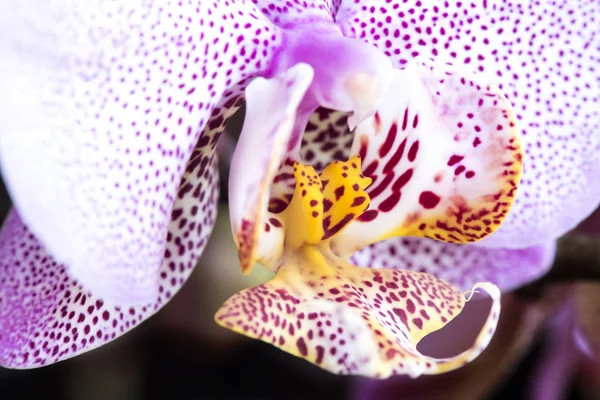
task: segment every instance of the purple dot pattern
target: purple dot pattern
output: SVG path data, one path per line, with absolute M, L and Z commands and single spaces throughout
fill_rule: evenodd
M 16 45 L 2 67 L 14 73 L 10 81 L 1 80 L 15 96 L 1 106 L 3 172 L 22 216 L 13 211 L 0 236 L 0 364 L 12 368 L 31 368 L 54 363 L 92 349 L 120 336 L 160 309 L 182 286 L 203 249 L 215 219 L 218 181 L 214 148 L 227 120 L 241 104 L 243 87 L 256 75 L 267 70 L 278 36 L 250 3 L 224 2 L 154 2 L 128 5 L 96 4 L 84 9 L 55 8 L 44 3 L 32 14 L 31 4 L 14 3 L 14 20 L 2 27 L 12 29 L 9 37 Z M 35 221 L 35 233 L 25 224 L 27 220 Z M 69 259 L 70 269 L 58 259 Z
M 172 1 L 121 5 L 99 2 L 84 9 L 42 7 L 43 13 L 33 12 L 30 5 L 15 4 L 14 40 L 16 58 L 8 57 L 6 68 L 18 78 L 8 84 L 9 92 L 22 94 L 1 110 L 4 123 L 2 154 L 3 170 L 17 208 L 26 224 L 56 259 L 69 266 L 69 273 L 87 288 L 110 303 L 146 304 L 156 297 L 169 224 L 172 218 L 178 190 L 196 189 L 196 178 L 191 182 L 181 181 L 185 171 L 199 163 L 205 168 L 225 120 L 237 104 L 240 91 L 248 80 L 269 68 L 269 62 L 280 39 L 269 22 L 262 19 L 253 4 L 230 1 Z M 212 190 L 203 178 L 199 192 Z M 18 24 L 21 17 L 31 20 L 31 25 Z M 30 42 L 42 35 L 36 47 Z
M 24 224 L 14 209 L 8 217 L 0 234 L 0 349 L 0 365 L 11 368 L 32 368 L 54 363 L 93 349 L 113 340 L 136 326 L 163 307 L 184 283 L 192 271 L 208 239 L 215 219 L 218 196 L 218 180 L 216 158 L 194 153 L 175 202 L 167 235 L 164 256 L 157 279 L 158 289 L 156 298 L 147 304 L 132 306 L 111 306 L 85 289 L 67 273 L 65 266 L 56 262 Z
M 396 68 L 403 68 L 413 57 L 422 56 L 442 62 L 449 62 L 484 75 L 501 89 L 514 107 L 523 142 L 526 162 L 520 193 L 507 220 L 495 234 L 485 239 L 482 244 L 497 247 L 526 247 L 552 240 L 569 230 L 597 207 L 600 196 L 600 186 L 595 184 L 600 174 L 600 22 L 600 2 L 593 0 L 561 1 L 519 1 L 495 0 L 472 2 L 448 1 L 345 1 L 339 10 L 336 21 L 346 36 L 358 38 L 375 45 L 390 57 Z
M 556 246 L 554 241 L 543 245 L 521 249 L 484 248 L 472 245 L 458 245 L 419 238 L 392 238 L 361 249 L 352 256 L 351 261 L 355 265 L 376 269 L 400 266 L 404 269 L 430 274 L 451 284 L 461 290 L 468 290 L 478 282 L 492 282 L 504 292 L 513 290 L 544 275 L 552 265 Z

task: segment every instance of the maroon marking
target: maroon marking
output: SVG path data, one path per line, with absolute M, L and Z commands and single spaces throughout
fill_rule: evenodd
M 415 304 L 414 303 L 411 299 L 407 299 L 406 306 L 407 304 L 407 311 L 411 313 L 411 314 L 415 312 L 416 310 Z
M 393 169 L 398 164 L 402 157 L 404 152 L 407 140 L 406 137 L 401 143 L 394 154 L 392 156 L 388 161 L 384 167 L 383 169 L 383 173 L 386 173 Z
M 434 193 L 430 191 L 423 191 L 420 195 L 419 199 L 419 203 L 426 209 L 431 209 L 435 207 L 439 204 L 440 200 L 440 197 Z
M 394 177 L 394 173 L 392 172 L 388 174 L 387 174 L 383 180 L 378 186 L 368 193 L 370 198 L 372 200 L 382 193 L 389 185 L 393 179 Z
M 294 179 L 294 175 L 289 173 L 281 173 L 274 178 L 273 183 L 277 183 L 284 180 L 289 180 Z
M 370 163 L 368 167 L 364 170 L 363 175 L 370 177 L 374 173 L 378 166 L 378 160 L 374 160 L 374 161 Z
M 366 136 L 362 136 L 360 139 L 360 144 L 361 144 L 360 148 L 359 153 L 360 158 L 363 160 L 366 158 L 368 145 L 368 137 Z
M 310 201 L 310 205 L 311 207 L 315 207 L 318 203 L 318 201 L 314 199 Z
M 378 209 L 383 212 L 388 212 L 392 210 L 398 203 L 401 197 L 401 193 L 398 191 L 399 192 L 394 192 L 379 205 Z
M 398 308 L 394 308 L 393 311 L 396 315 L 398 315 L 401 321 L 408 329 L 410 332 L 410 328 L 408 325 L 408 321 L 406 313 L 403 309 Z
M 467 169 L 462 165 L 461 165 L 457 167 L 454 172 L 454 175 L 457 176 L 459 175 Z
M 323 210 L 325 213 L 329 211 L 333 205 L 332 201 L 329 201 L 331 200 L 325 198 L 323 201 L 324 210 Z
M 408 121 L 408 106 L 405 110 L 403 121 L 402 128 L 403 131 L 405 131 L 407 127 Z
M 269 201 L 269 206 L 268 211 L 275 214 L 282 212 L 287 208 L 288 204 L 284 201 L 280 199 L 276 198 L 271 198 Z
M 282 225 L 279 220 L 278 220 L 274 218 L 270 218 L 269 221 L 274 227 L 281 228 L 282 226 Z
M 417 139 L 411 146 L 408 153 L 408 160 L 411 162 L 413 162 L 416 158 L 419 147 L 419 142 Z
M 481 143 L 481 141 L 479 137 L 475 137 L 474 141 L 473 139 L 473 144 L 472 144 L 474 148 L 478 147 Z
M 350 222 L 355 218 L 355 214 L 351 213 L 346 215 L 341 221 L 332 227 L 328 228 L 331 222 L 331 216 L 327 216 L 323 221 L 324 236 L 320 239 L 325 241 L 337 233 L 343 228 Z
M 303 356 L 307 356 L 308 352 L 306 344 L 302 336 L 297 341 L 297 343 L 296 344 L 299 351 Z
M 380 146 L 379 153 L 380 157 L 384 158 L 391 149 L 397 135 L 397 126 L 394 122 L 390 128 L 387 135 L 385 140 L 381 147 Z
M 412 127 L 415 128 L 417 128 L 419 120 L 418 114 L 414 116 L 413 123 Z
M 452 155 L 448 161 L 447 164 L 449 166 L 453 166 L 455 165 L 464 159 L 464 156 L 454 155 Z
M 475 176 L 475 172 L 473 171 L 468 171 L 465 175 L 467 179 L 470 179 L 474 177 Z
M 399 191 L 409 182 L 412 177 L 413 173 L 413 168 L 406 170 L 394 183 L 392 187 L 393 192 L 394 191 Z
M 411 321 L 420 329 L 424 328 L 423 327 L 423 322 L 421 318 L 415 318 Z
M 318 345 L 316 346 L 317 354 L 316 363 L 319 364 L 321 364 L 323 360 L 324 354 L 324 347 L 320 345 Z
M 351 205 L 351 207 L 354 207 L 362 205 L 366 200 L 367 199 L 363 196 L 359 196 L 359 197 L 354 198 L 353 202 Z
M 364 222 L 369 222 L 375 219 L 377 216 L 379 212 L 376 210 L 369 210 L 365 212 L 358 218 L 359 221 Z
M 334 190 L 335 198 L 336 196 L 336 201 L 340 201 L 338 200 L 343 196 L 345 191 L 345 187 L 343 185 L 338 187 Z

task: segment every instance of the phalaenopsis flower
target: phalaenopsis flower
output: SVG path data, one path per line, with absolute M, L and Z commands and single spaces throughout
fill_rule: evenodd
M 599 203 L 600 186 L 589 184 L 600 173 L 599 142 L 598 1 L 556 3 L 489 1 L 467 2 L 419 1 L 147 1 L 78 3 L 74 1 L 9 1 L 1 5 L 0 154 L 3 174 L 15 205 L 1 233 L 0 318 L 0 359 L 3 365 L 18 368 L 36 367 L 68 358 L 115 339 L 161 308 L 186 280 L 202 251 L 213 224 L 218 194 L 215 147 L 228 119 L 246 101 L 246 120 L 233 158 L 229 188 L 231 222 L 244 272 L 257 261 L 276 272 L 274 280 L 232 296 L 216 314 L 217 323 L 268 342 L 334 372 L 378 377 L 440 373 L 462 366 L 483 351 L 493 334 L 500 310 L 500 291 L 539 275 L 552 257 L 554 239 L 575 225 Z M 472 348 L 450 359 L 423 356 L 415 347 L 421 338 L 451 321 L 474 293 L 472 289 L 484 288 L 494 300 L 489 316 Z M 390 239 L 409 235 L 418 239 Z M 464 245 L 484 239 L 481 245 Z

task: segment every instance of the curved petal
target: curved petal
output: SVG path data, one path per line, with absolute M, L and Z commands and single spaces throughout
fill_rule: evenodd
M 452 284 L 461 290 L 467 290 L 478 282 L 484 281 L 493 283 L 503 291 L 511 291 L 542 276 L 551 268 L 557 246 L 554 241 L 543 245 L 522 249 L 485 248 L 480 246 L 445 243 L 424 238 L 392 238 L 385 241 L 376 243 L 360 250 L 352 256 L 351 261 L 356 265 L 372 268 L 391 268 L 397 264 L 409 270 L 427 273 Z
M 257 78 L 249 84 L 246 90 L 247 109 L 244 124 L 232 161 L 229 185 L 229 203 L 232 228 L 234 237 L 238 246 L 242 270 L 247 273 L 257 260 L 267 267 L 278 261 L 283 247 L 283 232 L 280 218 L 267 210 L 272 183 L 288 151 L 288 143 L 294 131 L 304 128 L 306 120 L 297 117 L 298 107 L 312 81 L 314 74 L 313 69 L 306 64 L 299 64 L 271 79 Z
M 84 288 L 67 274 L 67 268 L 57 262 L 22 222 L 17 212 L 13 210 L 7 219 L 0 234 L 0 365 L 13 368 L 31 368 L 54 363 L 93 349 L 122 335 L 162 308 L 184 283 L 193 269 L 208 239 L 215 219 L 218 194 L 218 181 L 216 157 L 210 158 L 197 153 L 192 160 L 198 160 L 195 168 L 188 170 L 184 176 L 186 183 L 179 192 L 172 211 L 172 219 L 169 224 L 163 261 L 158 272 L 156 296 L 150 302 L 134 306 L 120 306 L 110 305 Z M 136 290 L 134 286 L 122 290 Z
M 494 301 L 486 322 L 471 348 L 454 357 L 439 359 L 422 355 L 417 349 L 417 344 L 424 336 L 443 327 L 463 309 L 466 300 L 458 290 L 429 275 L 403 270 L 379 270 L 358 268 L 342 261 L 331 253 L 321 253 L 314 248 L 305 248 L 304 253 L 289 257 L 274 279 L 262 285 L 242 291 L 229 299 L 221 308 L 215 318 L 218 323 L 232 330 L 277 346 L 292 354 L 305 359 L 329 371 L 340 374 L 358 374 L 371 377 L 382 378 L 398 374 L 407 374 L 414 377 L 424 374 L 434 374 L 453 370 L 471 361 L 485 349 L 495 331 L 500 309 L 500 293 L 496 287 L 488 283 L 477 284 L 474 289 L 482 288 L 488 292 Z
M 352 152 L 360 154 L 363 160 L 363 173 L 374 180 L 367 192 L 371 200 L 371 208 L 335 239 L 342 254 L 351 254 L 365 245 L 394 236 L 421 236 L 454 243 L 464 243 L 477 241 L 493 232 L 506 216 L 513 201 L 521 173 L 522 154 L 510 104 L 499 91 L 472 74 L 465 74 L 451 66 L 437 64 L 424 60 L 411 63 L 406 69 L 396 72 L 391 88 L 374 116 L 361 123 L 356 129 Z
M 269 61 L 282 39 L 268 21 L 260 20 L 260 14 L 251 2 L 229 1 L 176 2 L 168 3 L 138 1 L 120 2 L 93 2 L 82 8 L 78 2 L 67 0 L 55 2 L 30 2 L 10 1 L 0 23 L 2 64 L 0 71 L 0 156 L 2 171 L 17 209 L 28 227 L 58 261 L 68 266 L 68 273 L 106 302 L 146 304 L 157 297 L 160 268 L 168 239 L 167 233 L 178 190 L 191 190 L 189 184 L 181 179 L 187 166 L 193 169 L 192 150 L 211 153 L 217 137 L 239 94 L 237 82 L 269 68 Z
M 600 36 L 597 29 L 600 18 L 600 3 L 596 1 L 544 2 L 507 2 L 496 0 L 473 2 L 456 2 L 436 0 L 407 5 L 379 0 L 369 2 L 369 7 L 360 2 L 343 0 L 336 20 L 346 36 L 360 38 L 376 46 L 388 55 L 396 67 L 402 67 L 414 57 L 420 55 L 480 72 L 498 85 L 514 107 L 524 146 L 526 162 L 520 191 L 514 207 L 503 226 L 495 234 L 482 241 L 483 246 L 521 248 L 551 241 L 571 229 L 598 206 L 600 199 L 600 186 L 596 184 L 600 176 L 600 70 Z

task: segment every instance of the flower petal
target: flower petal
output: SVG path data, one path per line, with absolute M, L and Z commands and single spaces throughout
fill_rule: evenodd
M 272 183 L 288 151 L 290 139 L 294 132 L 301 133 L 307 121 L 301 117 L 297 118 L 298 107 L 313 78 L 313 69 L 306 64 L 298 64 L 272 79 L 257 78 L 250 83 L 246 90 L 246 118 L 232 161 L 229 189 L 229 205 L 233 233 L 238 247 L 242 270 L 247 273 L 257 260 L 266 266 L 279 261 L 283 244 L 283 233 L 280 217 L 267 211 Z
M 600 2 L 594 1 L 546 2 L 503 2 L 496 0 L 473 2 L 457 2 L 436 0 L 408 5 L 378 0 L 366 4 L 343 0 L 336 19 L 346 36 L 359 38 L 376 46 L 389 56 L 396 67 L 404 67 L 413 57 L 421 55 L 483 73 L 502 90 L 514 107 L 527 159 L 520 191 L 510 215 L 498 231 L 480 244 L 497 247 L 522 248 L 554 240 L 572 228 L 598 206 L 600 199 L 600 185 L 595 184 L 600 177 L 600 96 L 600 36 L 597 28 L 600 21 Z
M 492 233 L 500 224 L 510 209 L 521 174 L 522 155 L 510 105 L 498 89 L 484 83 L 476 76 L 461 73 L 451 66 L 439 65 L 424 60 L 411 63 L 405 70 L 397 71 L 386 98 L 373 117 L 364 121 L 356 129 L 352 153 L 361 155 L 363 159 L 363 173 L 374 180 L 367 192 L 371 200 L 371 207 L 335 240 L 343 254 L 351 254 L 365 245 L 394 236 L 423 236 L 454 243 L 466 243 L 476 241 Z
M 93 349 L 122 335 L 162 308 L 184 283 L 193 269 L 210 235 L 216 214 L 218 195 L 218 181 L 216 157 L 208 158 L 197 153 L 192 159 L 197 160 L 195 168 L 188 170 L 184 176 L 185 185 L 180 189 L 172 211 L 172 219 L 169 224 L 163 260 L 157 276 L 157 293 L 153 300 L 141 305 L 131 306 L 111 305 L 82 287 L 80 283 L 70 277 L 65 266 L 57 262 L 23 223 L 15 210 L 7 217 L 0 235 L 0 365 L 12 368 L 31 368 L 54 363 Z M 126 287 L 121 290 L 136 290 L 136 287 Z
M 215 317 L 218 323 L 237 332 L 271 343 L 292 354 L 304 358 L 329 371 L 340 374 L 358 374 L 372 377 L 383 378 L 397 374 L 407 374 L 414 377 L 424 374 L 434 374 L 453 370 L 471 361 L 485 349 L 494 332 L 500 311 L 500 291 L 490 283 L 477 284 L 474 289 L 483 288 L 490 294 L 494 301 L 485 325 L 471 348 L 455 357 L 440 359 L 424 356 L 417 349 L 417 343 L 426 335 L 443 327 L 462 310 L 466 301 L 458 290 L 432 276 L 411 271 L 362 269 L 351 265 L 328 253 L 323 254 L 313 248 L 307 248 L 303 256 L 290 260 L 279 269 L 274 279 L 262 285 L 242 291 L 232 297 L 224 304 Z
M 239 81 L 269 68 L 268 62 L 281 38 L 268 21 L 260 20 L 260 14 L 251 2 L 228 1 L 174 2 L 93 2 L 82 8 L 77 1 L 31 2 L 10 1 L 0 23 L 2 64 L 0 71 L 0 157 L 3 173 L 16 206 L 25 223 L 57 261 L 67 265 L 69 274 L 94 293 L 108 302 L 146 304 L 156 299 L 160 270 L 177 191 L 195 189 L 208 195 L 210 190 L 182 180 L 182 174 L 200 161 L 206 166 L 218 136 L 239 95 Z M 207 156 L 190 160 L 194 149 Z M 202 217 L 190 218 L 199 224 Z
M 339 7 L 339 1 L 333 0 L 319 0 L 286 2 L 280 4 L 271 0 L 253 0 L 264 16 L 276 25 L 289 29 L 293 29 L 308 22 L 313 25 L 320 22 L 332 23 Z
M 522 249 L 485 248 L 480 246 L 445 243 L 425 238 L 392 238 L 385 241 L 376 243 L 360 250 L 352 256 L 351 261 L 357 265 L 372 268 L 391 268 L 398 264 L 409 270 L 427 273 L 449 282 L 461 290 L 466 290 L 482 280 L 495 284 L 503 291 L 511 291 L 544 275 L 552 265 L 556 248 L 555 241 L 543 245 Z

